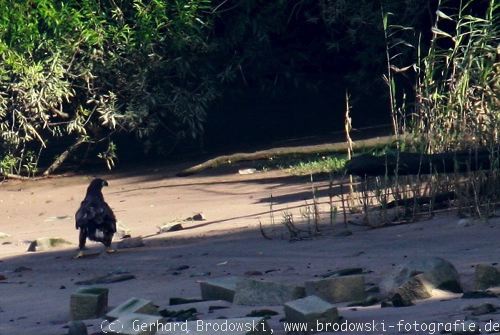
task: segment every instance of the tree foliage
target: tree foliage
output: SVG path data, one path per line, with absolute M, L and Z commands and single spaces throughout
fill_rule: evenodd
M 40 159 L 44 159 L 44 155 L 55 155 L 57 150 L 76 150 L 82 143 L 105 144 L 100 156 L 111 166 L 115 157 L 113 135 L 119 132 L 132 132 L 144 139 L 161 127 L 173 139 L 188 136 L 196 137 L 201 133 L 207 105 L 216 97 L 211 69 L 207 66 L 205 56 L 211 48 L 207 37 L 210 30 L 212 12 L 209 0 L 178 0 L 174 1 L 146 0 L 123 1 L 119 0 L 91 1 L 38 0 L 34 1 L 0 1 L 0 97 L 1 173 L 35 173 Z M 53 157 L 45 157 L 49 163 Z

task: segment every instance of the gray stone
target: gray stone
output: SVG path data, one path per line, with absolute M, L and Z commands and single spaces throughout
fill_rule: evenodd
M 309 296 L 304 298 L 288 302 L 284 305 L 284 309 L 287 322 L 307 323 L 311 327 L 315 327 L 318 322 L 323 324 L 328 323 L 334 323 L 339 321 L 339 315 L 336 307 L 322 299 L 316 296 Z
M 136 237 L 132 238 L 128 238 L 124 239 L 117 243 L 117 248 L 120 249 L 135 248 L 142 247 L 145 245 L 142 237 Z
M 224 319 L 190 321 L 186 323 L 165 323 L 162 330 L 161 327 L 156 335 L 183 335 L 187 334 L 194 335 L 263 335 L 272 334 L 271 330 L 264 318 L 258 317 L 245 317 L 247 318 Z
M 87 326 L 81 321 L 70 321 L 68 325 L 68 335 L 88 335 Z
M 428 282 L 424 274 L 420 274 L 412 277 L 408 280 L 396 290 L 396 294 L 400 295 L 404 301 L 412 301 L 418 299 L 426 299 L 431 297 L 433 286 Z
M 131 313 L 127 314 L 124 314 L 114 321 L 113 322 L 105 323 L 102 332 L 106 334 L 136 335 L 152 335 L 157 334 L 158 329 L 161 329 L 163 320 L 163 316 L 145 314 L 137 313 Z
M 224 277 L 212 279 L 205 280 L 200 283 L 201 295 L 203 300 L 223 300 L 233 302 L 234 297 L 236 288 L 238 282 L 243 279 L 239 277 L 230 276 L 228 277 Z
M 45 251 L 53 249 L 67 246 L 72 245 L 72 243 L 62 238 L 52 238 L 42 237 L 44 238 L 39 238 L 34 241 L 31 242 L 29 246 L 27 251 L 30 252 L 41 251 Z
M 159 229 L 158 233 L 172 232 L 182 230 L 184 229 L 181 223 L 171 223 L 163 225 L 157 228 Z
M 205 221 L 206 219 L 203 213 L 198 213 L 194 215 L 190 218 L 190 219 L 194 221 Z
M 491 287 L 498 286 L 500 285 L 500 271 L 496 267 L 485 264 L 479 264 L 475 266 L 475 286 L 477 290 L 483 290 L 487 289 Z
M 434 257 L 410 261 L 400 266 L 389 276 L 382 281 L 380 285 L 382 291 L 386 294 L 393 294 L 408 281 L 413 277 L 420 274 L 424 274 L 420 278 L 425 280 L 429 292 L 435 288 L 456 293 L 462 292 L 462 290 L 458 273 L 453 265 L 449 262 L 441 258 Z
M 106 288 L 90 287 L 88 288 L 81 288 L 71 295 L 70 302 L 70 312 L 72 320 L 82 320 L 99 318 L 105 314 L 108 306 L 108 294 L 109 290 Z
M 255 306 L 264 305 L 281 305 L 289 301 L 301 298 L 305 296 L 305 291 L 304 287 L 280 283 L 268 281 L 263 281 L 247 278 L 245 278 L 237 283 L 233 302 L 234 304 Z
M 315 295 L 331 303 L 365 300 L 366 295 L 365 290 L 364 279 L 364 275 L 352 275 L 350 276 L 343 276 L 312 280 L 306 281 L 305 286 L 307 295 Z
M 106 319 L 110 320 L 114 320 L 119 318 L 123 315 L 134 313 L 153 315 L 158 315 L 158 307 L 148 300 L 137 298 L 131 298 L 126 301 L 113 309 L 106 314 Z

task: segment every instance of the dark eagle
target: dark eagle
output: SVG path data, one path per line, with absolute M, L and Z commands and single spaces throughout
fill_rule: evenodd
M 86 195 L 75 215 L 76 229 L 80 229 L 79 238 L 79 252 L 76 257 L 82 257 L 85 247 L 86 239 L 103 243 L 106 247 L 106 252 L 115 252 L 111 247 L 111 243 L 113 236 L 116 231 L 116 219 L 114 213 L 104 199 L 102 192 L 103 186 L 108 186 L 108 181 L 97 178 L 92 180 L 87 189 Z

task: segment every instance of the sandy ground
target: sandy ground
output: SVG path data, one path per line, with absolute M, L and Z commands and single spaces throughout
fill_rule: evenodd
M 178 179 L 170 168 L 142 169 L 141 174 L 119 173 L 104 176 L 111 184 L 103 192 L 119 220 L 132 230 L 132 236 L 145 236 L 146 247 L 122 250 L 113 255 L 103 254 L 95 258 L 72 260 L 76 252 L 77 234 L 72 220 L 92 176 L 74 176 L 31 182 L 11 181 L 0 185 L 0 232 L 12 235 L 0 240 L 0 275 L 7 278 L 0 281 L 0 335 L 24 334 L 65 334 L 68 320 L 70 295 L 79 287 L 74 282 L 116 271 L 127 271 L 136 276 L 133 280 L 106 285 L 110 290 L 110 306 L 114 306 L 131 297 L 150 299 L 160 306 L 166 306 L 170 297 L 200 297 L 198 280 L 231 275 L 244 275 L 249 271 L 261 271 L 263 275 L 256 278 L 301 282 L 329 271 L 349 267 L 362 267 L 367 271 L 366 282 L 376 284 L 397 265 L 409 260 L 429 256 L 439 256 L 451 261 L 461 274 L 466 287 L 470 285 L 475 263 L 498 263 L 500 251 L 500 221 L 479 222 L 467 227 L 458 226 L 456 216 L 444 216 L 413 224 L 372 230 L 353 226 L 353 235 L 345 237 L 325 233 L 313 239 L 291 242 L 275 233 L 272 241 L 263 239 L 259 231 L 259 219 L 269 226 L 269 198 L 272 193 L 276 208 L 288 209 L 299 216 L 295 206 L 310 198 L 310 186 L 305 178 L 289 177 L 280 171 L 240 176 L 236 170 L 214 172 Z M 468 319 L 465 307 L 490 301 L 499 304 L 497 299 L 453 299 L 445 301 L 431 299 L 406 308 L 348 307 L 344 304 L 338 305 L 340 314 L 351 322 L 385 322 L 386 330 L 353 332 L 363 334 L 429 334 L 433 332 L 406 331 L 397 327 L 398 321 L 441 322 Z M 27 253 L 28 242 L 40 237 L 61 237 L 73 242 L 73 246 L 48 252 Z M 183 223 L 186 230 L 156 235 L 157 226 L 191 216 L 201 211 L 208 220 Z M 221 317 L 243 316 L 256 307 L 238 307 L 199 315 L 206 320 Z M 281 306 L 268 306 L 281 314 L 269 320 L 275 334 L 283 334 L 279 320 L 284 316 Z M 493 320 L 500 323 L 500 314 L 478 316 L 479 321 Z M 87 321 L 90 334 L 99 330 L 99 320 Z M 171 270 L 184 265 L 190 266 L 178 274 Z M 101 245 L 89 243 L 90 249 L 101 250 Z M 13 272 L 22 265 L 32 271 Z M 340 222 L 334 231 L 343 229 Z

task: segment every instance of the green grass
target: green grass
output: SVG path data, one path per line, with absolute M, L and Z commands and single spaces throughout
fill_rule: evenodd
M 301 155 L 270 159 L 260 165 L 257 169 L 266 171 L 278 169 L 287 171 L 290 175 L 306 175 L 320 173 L 333 173 L 341 171 L 344 167 L 347 161 L 346 155 L 323 155 L 315 154 L 313 155 Z
M 298 162 L 297 164 L 289 166 L 288 170 L 290 174 L 295 175 L 306 175 L 318 173 L 326 173 L 337 172 L 343 169 L 348 159 L 344 158 L 324 156 L 317 160 L 305 161 Z

